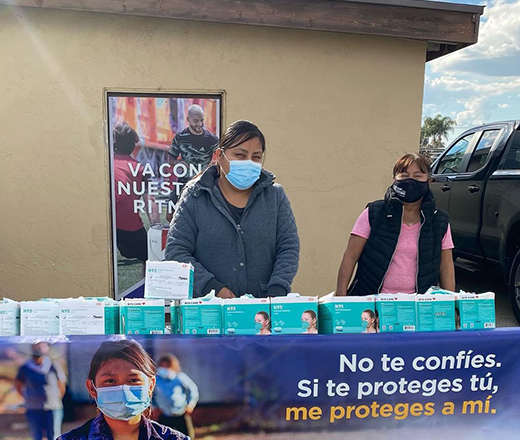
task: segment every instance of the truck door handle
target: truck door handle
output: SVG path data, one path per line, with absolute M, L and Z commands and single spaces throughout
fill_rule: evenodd
M 441 190 L 444 192 L 449 191 L 451 189 L 451 185 L 447 184 L 445 184 L 441 186 Z
M 474 193 L 480 191 L 480 187 L 476 185 L 470 185 L 469 187 L 468 185 L 468 190 L 470 193 Z

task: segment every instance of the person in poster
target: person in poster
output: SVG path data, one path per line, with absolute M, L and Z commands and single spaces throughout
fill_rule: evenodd
M 33 440 L 41 440 L 45 436 L 49 440 L 53 440 L 61 435 L 61 429 L 63 418 L 63 406 L 62 399 L 65 393 L 66 376 L 59 364 L 53 362 L 49 356 L 49 345 L 44 342 L 37 342 L 32 347 L 32 357 L 23 364 L 18 371 L 15 381 L 15 387 L 18 393 L 24 398 L 26 411 L 26 415 Z
M 116 209 L 116 236 L 117 246 L 121 255 L 127 258 L 133 258 L 145 262 L 148 258 L 148 242 L 147 233 L 139 213 L 135 208 L 135 201 L 141 198 L 139 194 L 144 192 L 143 198 L 146 206 L 155 206 L 154 197 L 149 195 L 146 189 L 147 176 L 143 175 L 139 162 L 131 156 L 139 139 L 137 132 L 125 122 L 115 126 L 113 130 L 114 165 L 114 174 Z M 157 209 L 151 212 L 146 209 L 151 224 L 160 222 Z
M 271 333 L 271 323 L 270 318 L 268 313 L 264 311 L 261 311 L 255 314 L 255 330 L 257 335 L 270 335 Z
M 140 344 L 132 340 L 104 341 L 91 360 L 89 373 L 85 385 L 91 397 L 95 400 L 100 413 L 95 418 L 59 437 L 60 440 L 86 440 L 90 439 L 107 440 L 119 439 L 134 440 L 190 440 L 189 437 L 177 431 L 148 419 L 151 412 L 150 406 L 153 392 L 156 382 L 156 367 L 153 360 Z
M 214 152 L 218 145 L 218 137 L 204 128 L 204 111 L 201 106 L 194 104 L 188 108 L 187 122 L 189 126 L 177 133 L 168 152 L 170 165 L 174 171 L 173 175 L 178 175 L 178 181 L 179 185 L 172 186 L 172 191 L 170 196 L 170 200 L 177 204 L 179 194 L 183 187 L 193 176 L 190 170 L 190 165 L 204 170 L 211 162 Z M 181 162 L 185 167 L 178 170 L 174 166 Z M 173 216 L 173 213 L 168 212 L 166 217 L 169 222 Z M 181 175 L 186 171 L 186 175 Z
M 362 326 L 364 327 L 364 331 L 361 333 L 377 333 L 379 324 L 378 323 L 377 312 L 370 309 L 367 309 L 362 312 L 361 317 Z
M 182 371 L 180 363 L 176 356 L 169 354 L 160 358 L 158 363 L 157 380 L 154 397 L 154 401 L 157 408 L 155 409 L 159 423 L 168 426 L 194 438 L 194 431 L 191 416 L 198 402 L 199 396 L 198 387 L 188 375 Z
M 264 136 L 257 126 L 249 121 L 239 120 L 228 127 L 221 139 L 217 153 L 217 163 L 209 167 L 200 175 L 188 183 L 182 193 L 169 229 L 165 253 L 166 259 L 186 263 L 192 263 L 194 267 L 194 297 L 204 296 L 214 289 L 220 298 L 234 298 L 248 293 L 256 297 L 282 296 L 290 292 L 291 284 L 298 269 L 300 244 L 295 219 L 288 199 L 282 186 L 274 183 L 275 175 L 263 169 L 262 165 L 266 146 Z

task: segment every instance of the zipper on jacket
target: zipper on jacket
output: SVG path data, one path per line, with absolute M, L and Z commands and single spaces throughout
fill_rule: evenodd
M 417 241 L 417 258 L 416 277 L 416 283 L 415 288 L 416 292 L 414 293 L 419 293 L 418 290 L 418 285 L 419 265 L 419 249 L 420 237 L 423 225 L 425 221 L 425 217 L 423 212 L 422 210 L 420 211 L 421 215 L 421 224 Z
M 377 292 L 375 293 L 379 294 L 383 286 L 384 282 L 384 281 L 389 270 L 394 256 L 397 249 L 397 247 L 401 233 L 402 223 L 402 217 L 404 214 L 404 205 L 402 208 L 402 212 L 400 228 L 397 241 L 396 246 L 393 252 L 391 257 L 390 262 L 386 271 L 384 275 L 380 285 Z M 388 219 L 388 214 L 387 217 Z

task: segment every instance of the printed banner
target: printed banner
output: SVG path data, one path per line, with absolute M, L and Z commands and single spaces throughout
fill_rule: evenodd
M 148 259 L 156 261 L 164 259 L 164 252 L 168 227 L 180 193 L 185 183 L 205 169 L 211 162 L 220 137 L 221 95 L 134 95 L 115 93 L 108 96 L 112 212 L 113 224 L 114 276 L 115 298 L 143 296 L 143 264 Z
M 520 427 L 518 394 L 520 390 L 520 329 L 502 329 L 484 332 L 465 332 L 409 334 L 257 336 L 227 337 L 200 337 L 173 335 L 135 337 L 130 340 L 120 336 L 71 337 L 34 344 L 35 339 L 5 338 L 0 339 L 0 426 L 4 437 L 33 438 L 44 425 L 42 414 L 52 415 L 55 436 L 85 425 L 98 416 L 94 398 L 106 388 L 128 385 L 135 391 L 142 387 L 153 396 L 153 411 L 146 410 L 147 404 L 133 413 L 188 433 L 199 439 L 334 439 L 356 438 L 387 439 L 416 438 L 426 440 L 448 437 L 460 439 L 517 438 Z M 102 399 L 97 404 L 106 415 L 115 408 L 104 408 Z M 159 367 L 157 371 L 151 366 L 150 359 Z M 124 406 L 115 415 L 124 414 Z

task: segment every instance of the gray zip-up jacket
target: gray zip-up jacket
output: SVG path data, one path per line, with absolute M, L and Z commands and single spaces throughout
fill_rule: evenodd
M 296 224 L 289 201 L 282 187 L 274 182 L 274 175 L 263 169 L 259 179 L 255 184 L 239 224 L 234 221 L 219 190 L 215 185 L 218 174 L 216 166 L 211 166 L 204 173 L 187 184 L 181 195 L 171 222 L 165 251 L 166 259 L 186 263 L 192 263 L 195 269 L 194 284 L 194 297 L 200 297 L 214 288 L 217 294 L 221 287 L 228 287 L 237 297 L 247 293 L 259 297 L 286 295 L 298 270 L 300 245 Z

